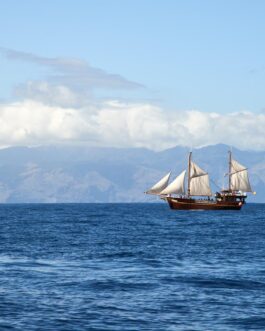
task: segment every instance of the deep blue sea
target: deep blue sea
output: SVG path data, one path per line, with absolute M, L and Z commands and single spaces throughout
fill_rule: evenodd
M 265 330 L 265 204 L 248 204 L 240 211 L 172 211 L 164 204 L 33 204 L 15 205 L 0 205 L 0 330 L 74 330 L 162 330 L 223 330 Z

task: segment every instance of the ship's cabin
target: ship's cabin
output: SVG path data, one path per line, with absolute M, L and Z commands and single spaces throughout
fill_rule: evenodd
M 245 203 L 245 200 L 247 197 L 246 193 L 244 193 L 240 191 L 223 190 L 219 192 L 216 192 L 215 196 L 217 201 L 237 202 L 240 202 Z

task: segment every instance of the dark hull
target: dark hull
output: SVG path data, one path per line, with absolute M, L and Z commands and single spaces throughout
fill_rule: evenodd
M 178 210 L 240 210 L 243 204 L 242 201 L 217 201 L 189 199 L 177 198 L 167 197 L 166 199 L 171 209 Z

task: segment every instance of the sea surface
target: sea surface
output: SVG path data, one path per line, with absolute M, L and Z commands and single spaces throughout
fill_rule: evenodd
M 240 211 L 172 211 L 164 204 L 20 204 L 0 205 L 0 330 L 65 330 L 125 330 L 214 330 L 265 330 L 265 204 L 248 204 Z

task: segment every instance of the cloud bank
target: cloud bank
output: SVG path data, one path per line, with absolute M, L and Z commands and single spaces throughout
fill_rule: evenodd
M 70 143 L 85 143 L 91 146 L 132 147 L 144 147 L 156 150 L 168 148 L 178 145 L 194 147 L 218 143 L 230 144 L 239 148 L 259 150 L 265 149 L 265 114 L 256 114 L 244 112 L 221 115 L 216 113 L 205 113 L 193 110 L 187 111 L 167 112 L 156 106 L 146 103 L 122 103 L 118 101 L 107 101 L 100 105 L 80 108 L 62 107 L 49 105 L 33 100 L 26 100 L 0 106 L 0 146 L 26 145 L 31 146 L 43 144 Z
M 119 75 L 110 74 L 101 69 L 95 68 L 83 61 L 73 59 L 41 57 L 33 54 L 20 52 L 8 49 L 0 48 L 0 53 L 9 59 L 33 63 L 39 66 L 45 66 L 51 70 L 49 76 L 42 80 L 26 82 L 15 89 L 15 95 L 20 98 L 15 101 L 0 105 L 0 147 L 22 145 L 33 146 L 37 145 L 62 143 L 69 144 L 86 144 L 91 146 L 114 147 L 143 147 L 158 150 L 169 148 L 177 145 L 197 147 L 210 144 L 223 143 L 243 149 L 265 150 L 265 113 L 238 112 L 229 114 L 207 113 L 196 110 L 168 111 L 149 102 L 122 102 L 117 99 L 103 101 L 95 97 L 93 90 L 98 89 L 114 90 L 119 89 L 130 90 L 140 88 L 140 84 L 128 80 Z

